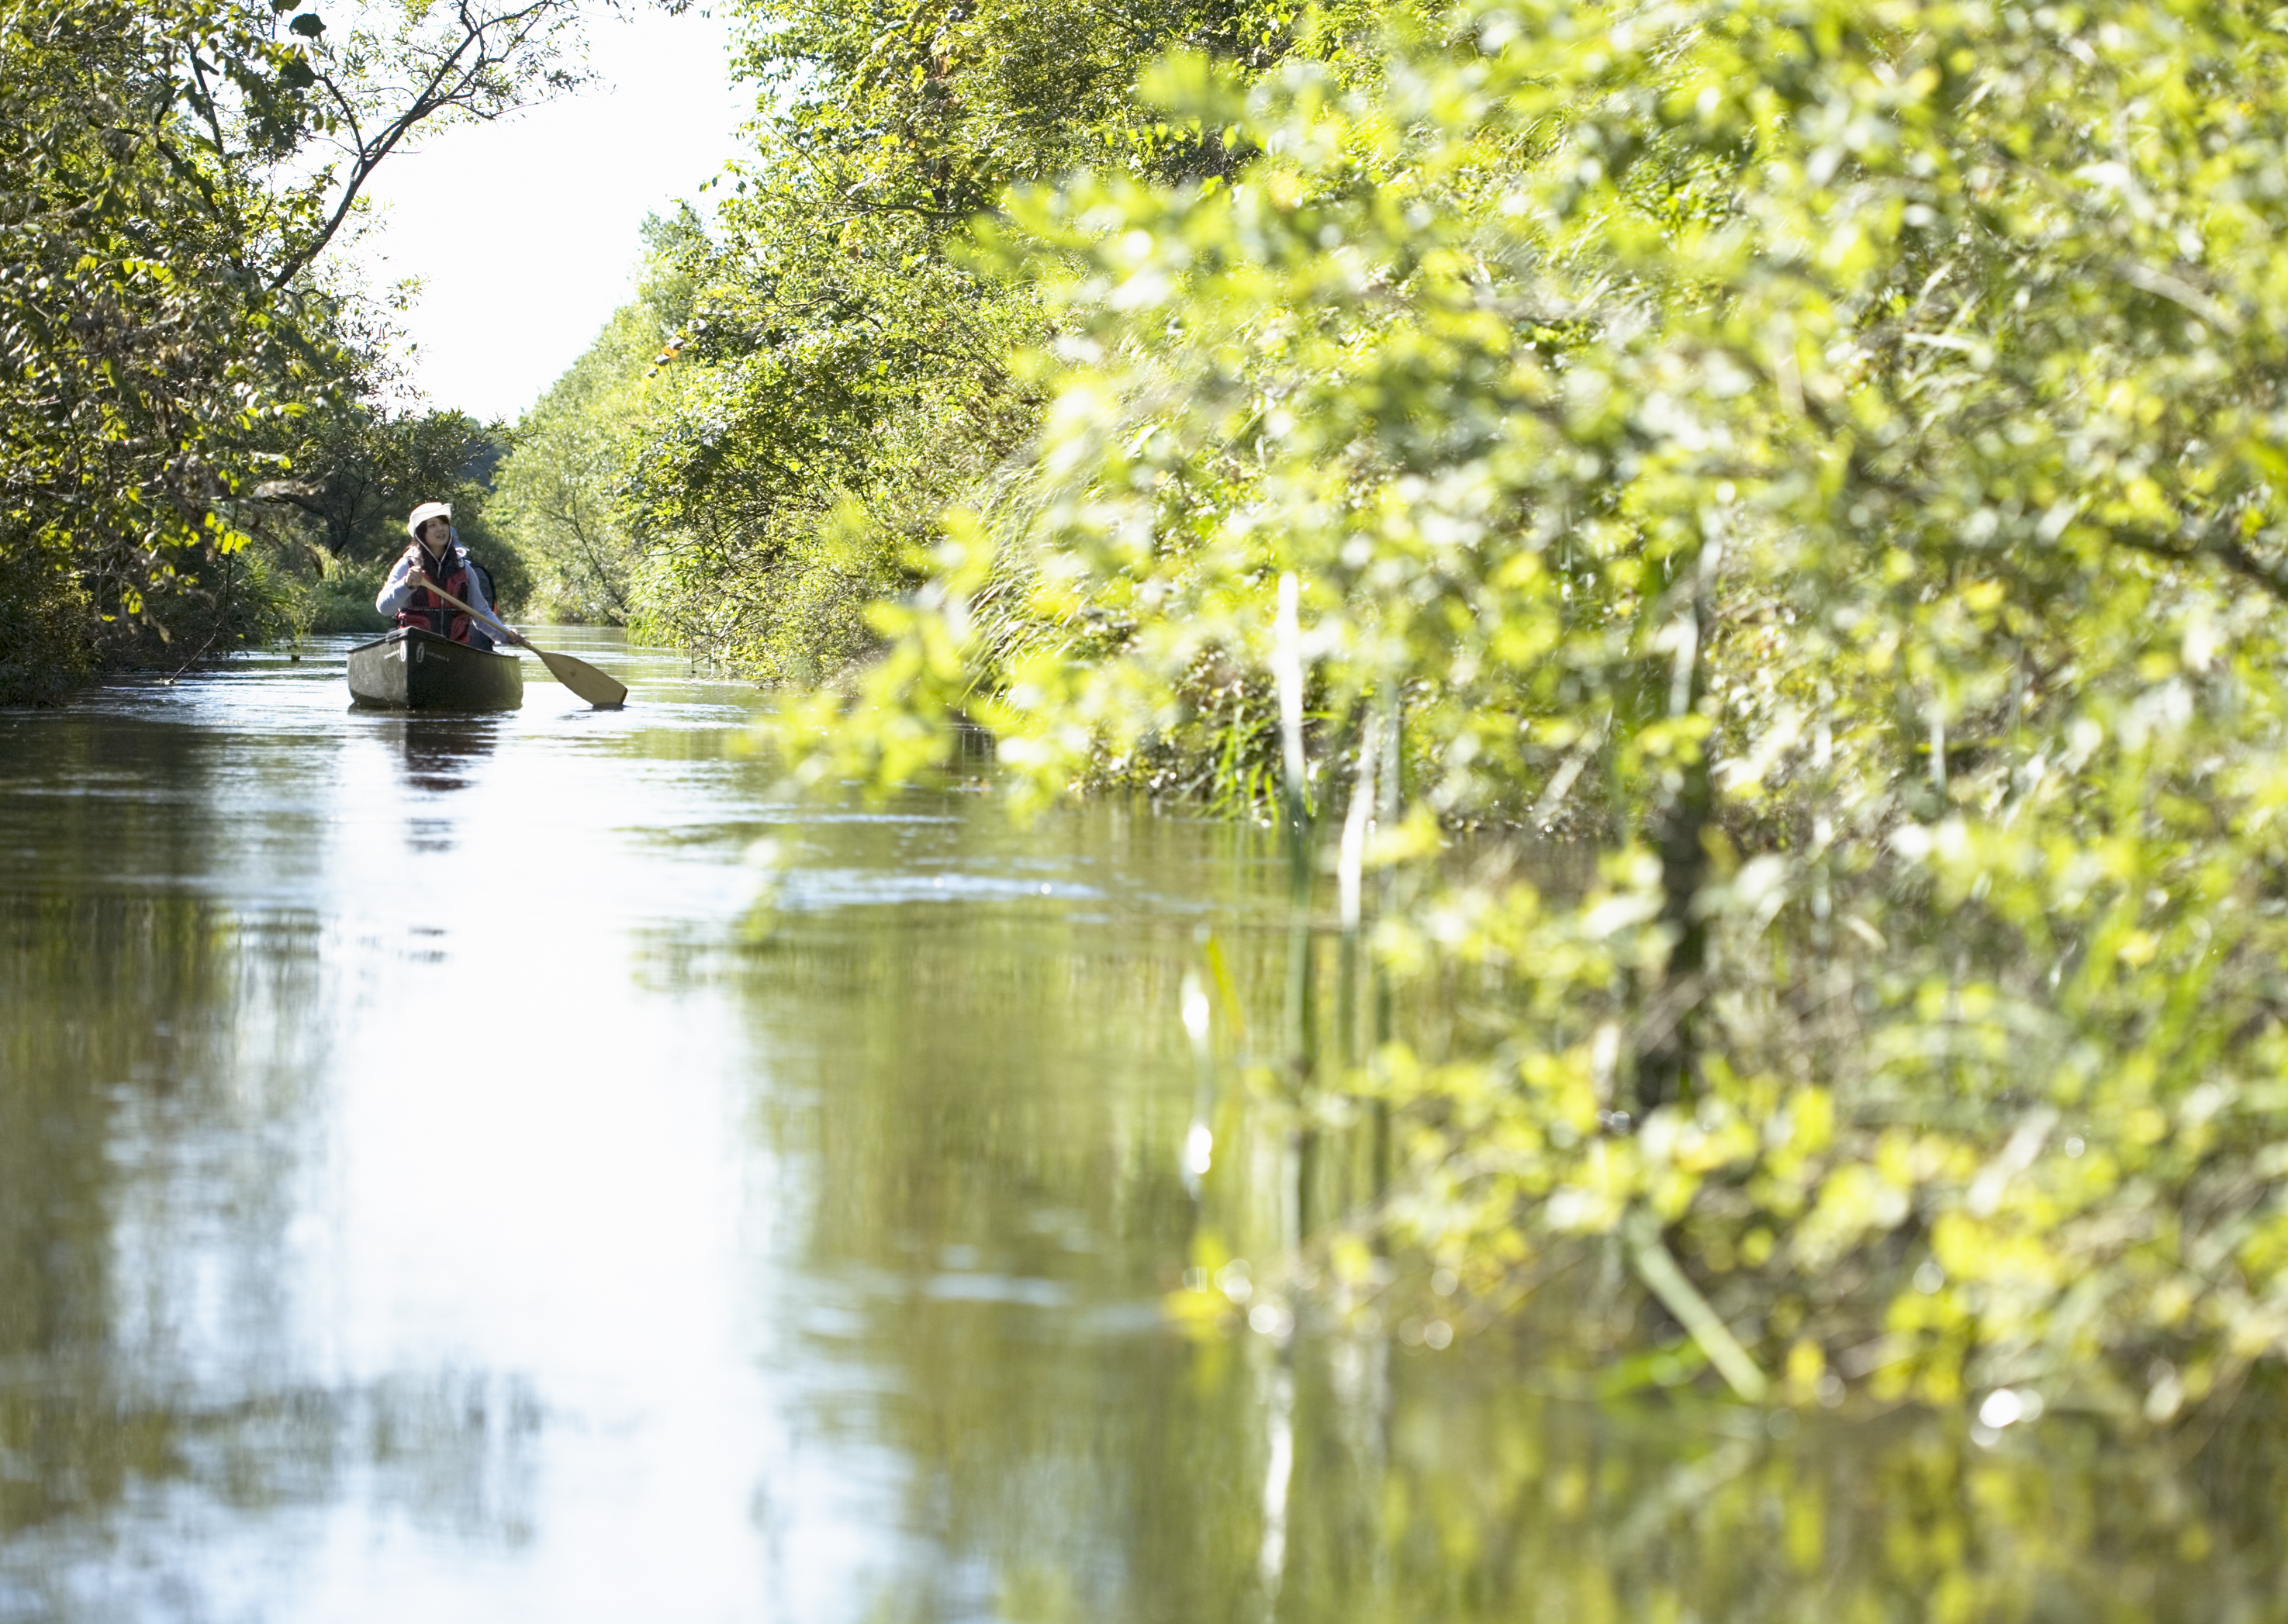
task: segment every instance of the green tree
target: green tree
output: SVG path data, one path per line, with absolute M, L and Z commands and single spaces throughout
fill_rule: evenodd
M 515 11 L 415 5 L 386 34 L 353 28 L 337 38 L 319 13 L 168 0 L 160 4 L 21 5 L 0 21 L 0 548 L 13 577 L 0 609 L 0 660 L 17 694 L 108 658 L 169 646 L 172 658 L 251 634 L 268 610 L 244 590 L 257 572 L 227 562 L 245 543 L 225 503 L 264 478 L 291 473 L 280 449 L 280 420 L 350 386 L 361 365 L 344 299 L 314 273 L 319 256 L 349 217 L 372 169 L 418 127 L 446 119 L 489 116 L 572 82 L 562 58 L 576 39 L 566 0 L 536 0 Z
M 717 242 L 688 235 L 679 257 L 691 287 L 690 316 L 675 328 L 676 354 L 629 472 L 628 520 L 654 558 L 649 610 L 671 637 L 767 676 L 829 674 L 878 646 L 865 606 L 920 580 L 937 509 L 992 472 L 1033 432 L 1038 399 L 1006 362 L 1042 331 L 1031 289 L 965 257 L 965 224 L 1010 185 L 1088 167 L 1166 178 L 1227 170 L 1234 161 L 1219 135 L 1172 126 L 1134 93 L 1138 64 L 1180 43 L 1251 64 L 1271 59 L 1280 35 L 1268 15 L 1243 6 L 1175 0 L 1132 7 L 932 4 L 894 18 L 830 0 L 764 0 L 742 10 L 749 41 L 743 67 L 767 89 L 753 157 L 734 167 Z
M 457 524 L 475 518 L 492 471 L 506 453 L 505 435 L 458 411 L 441 410 L 394 414 L 361 403 L 314 415 L 300 423 L 291 459 L 299 477 L 266 481 L 251 493 L 255 500 L 291 510 L 307 519 L 315 542 L 330 558 L 363 563 L 393 557 L 405 546 L 404 519 L 414 505 L 425 501 L 457 499 Z
M 641 559 L 620 517 L 618 468 L 627 416 L 664 334 L 647 309 L 634 304 L 616 313 L 595 342 L 518 424 L 513 452 L 503 469 L 497 522 L 535 567 L 536 608 L 550 620 L 625 625 L 637 613 L 636 576 Z
M 552 619 L 626 624 L 645 615 L 647 561 L 627 501 L 628 471 L 661 416 L 659 401 L 671 384 L 660 376 L 677 354 L 664 347 L 691 317 L 692 285 L 685 265 L 695 253 L 704 255 L 705 238 L 696 215 L 687 206 L 673 217 L 646 221 L 648 267 L 637 299 L 614 314 L 596 340 L 515 426 L 513 451 L 500 471 L 497 523 L 534 568 L 536 607 Z
M 492 574 L 504 609 L 516 613 L 531 591 L 531 576 L 520 551 L 493 526 L 492 486 L 509 449 L 508 432 L 451 410 L 399 411 L 360 401 L 326 406 L 291 421 L 289 460 L 297 475 L 263 481 L 227 508 L 271 564 L 296 625 L 305 631 L 361 631 L 382 629 L 387 622 L 371 606 L 382 581 L 408 541 L 405 520 L 415 506 L 432 500 L 451 503 L 457 533 Z
M 1394 1107 L 1405 1176 L 1380 1216 L 1490 1295 L 1609 1242 L 1669 1325 L 1744 1394 L 1803 1393 L 1837 1372 L 1892 1395 L 2025 1381 L 2160 1420 L 2283 1354 L 2288 1191 L 2282 1184 L 2279 790 L 2284 568 L 2276 435 L 2284 116 L 2269 98 L 2283 37 L 2228 5 L 2097 12 L 1779 1 L 1661 10 L 1486 5 L 1397 36 L 1380 70 L 1297 61 L 1256 83 L 1181 57 L 1157 81 L 1172 129 L 1230 130 L 1260 155 L 1233 179 L 1074 181 L 1012 196 L 997 262 L 1045 298 L 1055 342 L 1017 367 L 1053 397 L 1024 469 L 949 519 L 931 581 L 876 619 L 898 642 L 869 679 L 872 725 L 814 728 L 819 756 L 896 777 L 929 761 L 955 705 L 996 729 L 1021 791 L 1041 796 L 1124 764 L 1197 764 L 1208 779 L 1267 756 L 1305 875 L 1332 868 L 1339 922 L 1362 931 L 1374 870 L 1402 882 L 1370 933 L 1386 975 L 1458 1000 L 1450 1053 L 1394 1044 L 1339 1080 L 1304 1064 L 1278 1086 L 1307 1124 L 1347 1090 Z M 1534 885 L 1533 831 L 1558 825 L 1596 837 L 1598 878 L 1583 888 Z M 1458 822 L 1484 827 L 1465 874 L 1433 854 Z M 1586 1343 L 1642 1319 L 1583 1313 Z

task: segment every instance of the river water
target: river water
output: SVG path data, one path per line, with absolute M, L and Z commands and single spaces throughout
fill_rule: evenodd
M 599 632 L 563 639 L 632 681 L 625 711 L 592 714 L 545 679 L 506 717 L 405 717 L 348 710 L 338 639 L 184 679 L 119 681 L 53 711 L 0 713 L 0 1620 L 1071 1620 L 2283 1618 L 2281 1446 L 2122 1449 L 2067 1417 L 1976 1436 L 1950 1417 L 1766 1416 L 1688 1394 L 1592 1401 L 1595 1374 L 1542 1371 L 1522 1336 L 1429 1319 L 1290 1327 L 1283 1310 L 1188 1331 L 1164 1312 L 1204 1226 L 1183 1161 L 1201 1088 L 1178 1010 L 1212 928 L 1246 1005 L 1275 999 L 1282 866 L 1258 831 L 1093 806 L 1014 828 L 979 781 L 877 803 L 788 787 L 748 740 L 747 696 Z M 1277 1187 L 1283 1132 L 1219 1144 Z M 1213 1215 L 1240 1241 L 1277 1224 Z

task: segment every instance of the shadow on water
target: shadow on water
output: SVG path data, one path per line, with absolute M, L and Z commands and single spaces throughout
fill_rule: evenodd
M 493 755 L 499 742 L 500 717 L 485 714 L 410 713 L 391 716 L 380 726 L 396 737 L 407 784 L 418 791 L 440 795 L 468 788 L 477 764 Z

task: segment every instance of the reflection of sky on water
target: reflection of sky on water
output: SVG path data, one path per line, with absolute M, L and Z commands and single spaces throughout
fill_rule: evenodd
M 149 1023 L 113 1078 L 98 1152 L 113 1179 L 86 1246 L 83 1337 L 11 1336 L 0 1391 L 154 1440 L 101 1493 L 62 1488 L 43 1512 L 0 1525 L 0 1617 L 855 1618 L 910 1554 L 897 1507 L 913 1465 L 883 1440 L 804 1421 L 897 1384 L 875 1364 L 876 1323 L 840 1358 L 821 1359 L 836 1297 L 1058 1308 L 1070 1284 L 986 1270 L 805 1273 L 801 1225 L 818 1169 L 751 1131 L 750 1098 L 772 1086 L 746 999 L 716 975 L 684 980 L 648 963 L 659 932 L 719 952 L 735 940 L 762 879 L 742 856 L 767 834 L 786 848 L 771 896 L 781 911 L 964 901 L 1057 907 L 1104 892 L 1029 850 L 977 796 L 942 811 L 795 806 L 754 758 L 725 748 L 745 717 L 738 690 L 649 674 L 626 712 L 591 714 L 540 680 L 516 715 L 470 719 L 351 712 L 335 665 L 246 660 L 221 677 L 112 685 L 63 712 L 0 718 L 0 882 L 12 896 L 135 909 L 168 896 L 203 981 L 147 939 L 136 963 L 155 1009 L 90 967 L 58 975 L 24 1054 L 63 1071 L 75 1022 Z M 778 1042 L 815 1052 L 837 1039 L 830 1010 L 818 1032 L 788 1021 Z M 1088 1309 L 1148 1330 L 1152 1295 Z
M 1213 920 L 1244 1002 L 1278 1007 L 1283 867 L 1261 833 L 1098 807 L 1013 829 L 985 794 L 798 799 L 743 749 L 742 693 L 575 630 L 564 646 L 636 678 L 627 710 L 593 714 L 536 673 L 519 713 L 474 720 L 350 712 L 337 663 L 244 661 L 219 677 L 112 685 L 58 712 L 0 714 L 0 1620 L 1294 1620 L 1922 1617 L 1935 1595 L 1978 1617 L 2277 1616 L 2281 1448 L 2187 1467 L 2048 1422 L 1986 1440 L 1910 1417 L 1851 1430 L 1811 1417 L 1791 1443 L 1733 1406 L 1568 1403 L 1594 1375 L 1541 1374 L 1490 1335 L 1434 1354 L 1400 1335 L 1185 1341 L 1161 1320 L 1196 1228 L 1179 1165 L 1196 1081 L 1174 1012 L 1200 923 Z M 1219 1225 L 1275 1228 L 1285 1134 L 1218 1131 Z
M 1041 898 L 1064 902 L 1101 899 L 1103 893 L 1092 886 L 1069 881 L 1036 880 L 1024 876 L 963 875 L 872 874 L 852 870 L 800 871 L 790 875 L 778 894 L 780 907 L 820 909 L 895 903 L 1001 901 Z

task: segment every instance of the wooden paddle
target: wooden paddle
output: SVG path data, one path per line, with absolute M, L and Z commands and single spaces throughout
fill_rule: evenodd
M 625 685 L 602 671 L 574 657 L 541 649 L 494 616 L 478 609 L 441 588 L 423 573 L 414 577 L 424 589 L 497 630 L 512 644 L 529 649 L 560 683 L 595 708 L 608 709 L 623 706 L 628 692 Z

